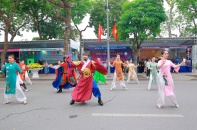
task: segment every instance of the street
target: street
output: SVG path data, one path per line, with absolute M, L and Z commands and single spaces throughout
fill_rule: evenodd
M 167 97 L 166 100 L 166 105 L 161 109 L 157 108 L 156 104 L 157 98 L 157 87 L 153 86 L 149 92 L 147 89 L 148 79 L 146 80 L 140 80 L 139 85 L 131 81 L 127 86 L 128 90 L 118 87 L 110 91 L 111 80 L 107 80 L 107 85 L 100 83 L 98 84 L 102 94 L 102 99 L 104 103 L 104 106 L 99 106 L 97 99 L 93 95 L 91 100 L 84 103 L 75 103 L 74 105 L 70 105 L 71 93 L 73 89 L 65 90 L 61 93 L 57 93 L 51 85 L 52 80 L 33 80 L 33 86 L 27 85 L 29 91 L 25 93 L 28 100 L 27 106 L 16 101 L 15 96 L 12 96 L 12 102 L 9 104 L 4 104 L 3 91 L 4 81 L 0 81 L 0 130 L 76 130 L 146 130 L 197 130 L 197 96 L 196 92 L 197 92 L 196 80 L 175 80 L 175 91 L 180 108 L 176 108 Z

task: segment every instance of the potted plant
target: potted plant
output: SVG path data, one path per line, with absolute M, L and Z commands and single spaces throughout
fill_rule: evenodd
M 29 64 L 28 67 L 31 69 L 42 69 L 43 67 L 43 65 L 41 65 L 38 63 L 31 63 L 33 64 Z
M 43 65 L 41 65 L 38 63 L 33 63 L 28 65 L 29 69 L 30 71 L 31 69 L 32 75 L 33 73 L 32 78 L 39 78 L 38 71 L 42 69 L 43 69 Z

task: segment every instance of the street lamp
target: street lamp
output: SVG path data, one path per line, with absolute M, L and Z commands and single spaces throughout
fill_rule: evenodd
M 108 68 L 108 77 L 110 77 L 110 68 L 109 64 L 110 60 L 110 53 L 109 40 L 109 13 L 108 15 L 109 9 L 108 0 L 106 0 L 106 7 L 107 21 L 107 54 Z

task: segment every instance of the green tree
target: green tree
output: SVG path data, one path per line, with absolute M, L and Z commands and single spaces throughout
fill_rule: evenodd
M 31 30 L 33 32 L 38 32 L 39 36 L 39 40 L 46 40 L 54 38 L 57 38 L 58 36 L 63 34 L 64 32 L 62 28 L 65 26 L 63 22 L 61 20 L 53 18 L 54 5 L 50 4 L 47 0 L 30 0 L 26 1 L 23 1 L 22 6 L 20 7 L 23 12 L 26 12 L 26 17 L 29 19 L 30 23 L 27 29 L 27 30 Z
M 190 36 L 196 36 L 197 32 L 197 19 L 196 21 L 197 17 L 197 4 L 196 0 L 176 0 L 178 9 L 184 17 L 185 18 L 187 22 L 187 26 L 186 26 L 185 30 L 187 34 L 185 35 Z
M 175 15 L 175 9 L 174 11 L 175 7 L 176 0 L 165 0 L 167 3 L 169 7 L 169 9 L 166 13 L 168 17 L 168 18 L 165 22 L 165 24 L 164 22 L 162 28 L 165 33 L 167 30 L 168 34 L 168 37 L 171 37 L 176 34 L 172 34 L 172 29 L 174 29 L 175 22 L 174 21 L 175 17 L 176 13 Z
M 85 30 L 86 31 L 87 28 L 91 26 L 88 25 L 84 26 L 84 28 L 80 30 L 79 27 L 79 23 L 80 25 L 85 16 L 87 16 L 87 14 L 91 12 L 93 8 L 92 4 L 93 6 L 93 4 L 92 0 L 83 0 L 83 1 L 75 3 L 73 7 L 71 9 L 71 14 L 72 20 L 75 26 L 77 31 L 78 31 L 80 44 L 80 49 L 78 57 L 81 61 L 81 55 L 83 46 L 82 41 L 82 34 Z
M 123 6 L 123 13 L 119 22 L 118 23 L 118 28 L 119 38 L 124 40 L 129 39 L 130 39 L 131 43 L 131 47 L 134 55 L 134 60 L 136 64 L 137 62 L 137 55 L 136 55 L 140 48 L 140 46 L 144 40 L 150 39 L 154 39 L 160 32 L 160 24 L 166 20 L 166 15 L 163 6 L 163 1 L 161 0 L 135 0 L 131 2 L 126 2 Z
M 180 4 L 175 0 L 165 0 L 168 5 L 169 9 L 166 12 L 166 13 L 168 17 L 168 18 L 165 22 L 161 24 L 161 30 L 160 37 L 162 37 L 167 34 L 169 38 L 170 37 L 184 37 L 191 36 L 191 32 L 189 30 L 194 27 L 192 27 L 191 22 L 188 22 L 187 18 L 185 18 L 185 17 L 181 12 L 181 11 L 177 9 L 177 4 Z M 179 34 L 174 32 L 173 34 L 172 31 L 174 30 L 178 30 Z
M 24 17 L 24 13 L 20 11 L 20 7 L 22 0 L 0 0 L 0 16 L 1 30 L 5 31 L 4 32 L 5 37 L 4 38 L 4 46 L 3 50 L 1 54 L 1 63 L 2 65 L 5 61 L 5 57 L 7 52 L 8 47 L 8 43 L 9 39 L 8 38 L 8 34 L 10 33 L 12 37 L 11 37 L 10 41 L 14 41 L 13 40 L 16 35 L 20 35 L 20 34 L 19 30 L 24 27 L 27 23 L 26 19 Z
M 94 31 L 97 36 L 98 33 L 98 25 L 101 24 L 101 25 L 103 28 L 103 29 L 107 28 L 106 11 L 106 2 L 102 0 L 95 0 L 93 7 L 93 9 L 90 14 L 90 20 L 89 25 L 95 29 Z M 121 14 L 123 13 L 122 11 L 122 7 L 123 3 L 129 1 L 127 0 L 108 0 L 109 6 L 109 24 L 110 28 L 112 28 L 115 22 L 116 24 L 120 19 Z M 111 29 L 109 29 L 109 32 L 111 32 Z
M 68 53 L 68 44 L 69 36 L 70 32 L 72 35 L 72 29 L 73 29 L 71 25 L 71 21 L 72 19 L 74 23 L 77 28 L 77 25 L 81 23 L 81 21 L 85 16 L 88 12 L 89 8 L 91 8 L 91 4 L 90 6 L 91 0 L 80 0 L 80 2 L 77 0 L 48 0 L 48 1 L 56 6 L 55 12 L 53 13 L 55 18 L 60 19 L 63 23 L 64 21 L 66 28 L 65 26 L 64 37 L 64 52 L 65 54 Z M 79 33 L 83 31 L 82 30 L 80 31 L 78 27 L 77 29 Z
M 55 5 L 55 10 L 53 14 L 53 17 L 59 19 L 63 22 L 64 22 L 65 25 L 64 30 L 64 55 L 68 53 L 69 49 L 68 51 L 69 38 L 69 34 L 71 29 L 71 8 L 73 5 L 74 4 L 78 1 L 76 0 L 48 0 L 48 2 L 53 3 L 51 4 Z

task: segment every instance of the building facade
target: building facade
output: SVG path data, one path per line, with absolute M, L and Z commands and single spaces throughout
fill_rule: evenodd
M 63 54 L 64 41 L 62 40 L 44 40 L 42 41 L 27 41 L 13 42 L 9 43 L 9 47 L 8 49 L 7 56 L 12 53 L 13 53 L 18 60 L 25 60 L 27 64 L 37 62 L 38 60 L 42 60 L 44 64 L 45 60 L 46 61 L 49 63 L 55 63 L 59 60 L 63 60 Z M 72 40 L 70 40 L 68 47 L 69 47 L 70 53 L 72 56 L 72 60 L 76 61 L 77 59 L 78 61 L 78 54 L 79 44 Z M 3 42 L 0 42 L 0 55 L 3 49 Z
M 150 59 L 154 56 L 159 58 L 161 55 L 161 50 L 165 50 L 164 49 L 169 51 L 169 58 L 173 63 L 176 60 L 182 61 L 182 58 L 187 58 L 187 63 L 183 66 L 188 66 L 186 67 L 182 67 L 182 70 L 186 72 L 186 71 L 191 72 L 192 70 L 192 60 L 196 63 L 197 58 L 196 38 L 194 37 L 191 37 L 187 38 L 157 38 L 154 40 L 148 40 L 144 41 L 141 45 L 141 47 L 137 55 L 138 55 L 138 62 L 142 60 Z M 84 50 L 89 52 L 92 59 L 101 58 L 102 62 L 106 62 L 107 58 L 107 40 L 105 39 L 101 42 L 96 39 L 83 39 Z M 133 59 L 133 53 L 130 47 L 131 47 L 132 42 L 131 44 L 129 41 L 120 41 L 110 40 L 110 60 L 113 60 L 116 56 L 116 54 L 119 54 L 122 60 Z M 183 70 L 183 68 L 187 68 L 187 70 Z

